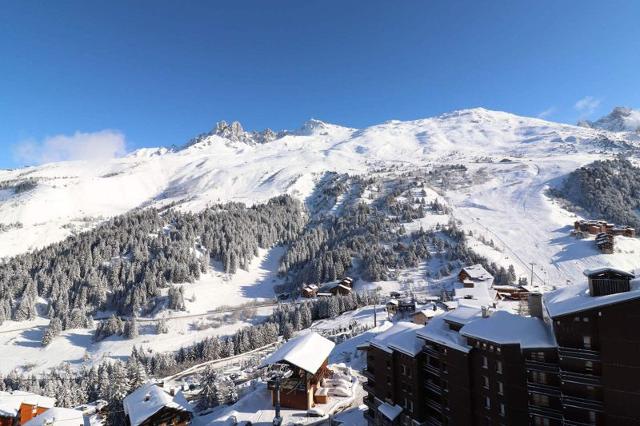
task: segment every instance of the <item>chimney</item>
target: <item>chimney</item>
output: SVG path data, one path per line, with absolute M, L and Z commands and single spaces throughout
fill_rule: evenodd
M 482 318 L 488 318 L 489 316 L 489 310 L 487 306 L 482 306 L 481 309 L 482 314 Z
M 530 316 L 533 317 L 543 318 L 543 313 L 542 294 L 536 292 L 528 294 L 528 308 Z

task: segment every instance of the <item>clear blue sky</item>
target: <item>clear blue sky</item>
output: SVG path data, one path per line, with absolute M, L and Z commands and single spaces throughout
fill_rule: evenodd
M 640 106 L 640 1 L 553 0 L 519 1 L 512 0 L 470 1 L 437 0 L 289 1 L 13 1 L 4 1 L 0 13 L 0 167 L 16 167 L 28 160 L 14 158 L 14 147 L 28 139 L 37 145 L 50 136 L 115 129 L 125 135 L 127 148 L 181 144 L 198 133 L 210 130 L 217 120 L 240 120 L 246 129 L 295 128 L 310 117 L 358 128 L 386 120 L 421 118 L 456 109 L 480 106 L 573 123 L 581 116 L 592 118 L 605 114 L 615 105 Z M 593 97 L 580 112 L 574 107 L 578 100 Z

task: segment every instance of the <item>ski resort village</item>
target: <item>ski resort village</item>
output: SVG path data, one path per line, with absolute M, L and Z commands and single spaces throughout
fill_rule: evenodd
M 247 132 L 239 123 L 221 123 L 178 149 L 143 149 L 101 164 L 74 160 L 0 172 L 0 425 L 357 425 L 640 425 L 640 239 L 640 202 L 639 133 L 591 126 L 573 126 L 475 108 L 410 122 L 393 121 L 364 129 L 352 129 L 313 120 L 294 131 Z

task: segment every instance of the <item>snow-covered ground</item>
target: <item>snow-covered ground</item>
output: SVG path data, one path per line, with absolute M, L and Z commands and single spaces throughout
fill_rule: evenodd
M 474 246 L 479 253 L 497 261 L 502 254 L 502 264 L 513 264 L 520 275 L 530 277 L 531 263 L 534 263 L 534 284 L 542 285 L 546 288 L 557 287 L 581 281 L 585 269 L 603 266 L 612 266 L 633 271 L 640 267 L 640 239 L 616 237 L 616 250 L 614 254 L 600 254 L 592 240 L 579 240 L 569 235 L 574 221 L 580 217 L 565 210 L 557 203 L 545 195 L 546 189 L 561 177 L 581 166 L 596 160 L 600 156 L 591 154 L 577 155 L 555 155 L 532 160 L 528 159 L 505 164 L 481 165 L 470 164 L 469 167 L 487 167 L 492 180 L 462 192 L 449 191 L 447 195 L 454 208 L 454 216 L 463 222 L 465 230 L 472 230 L 475 237 L 483 236 L 487 240 L 493 240 L 500 253 L 490 249 Z

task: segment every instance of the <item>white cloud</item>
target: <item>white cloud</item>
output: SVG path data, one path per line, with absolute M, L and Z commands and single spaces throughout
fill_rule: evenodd
M 538 114 L 537 117 L 543 119 L 544 119 L 557 112 L 557 108 L 553 106 L 551 106 Z
M 593 114 L 600 104 L 600 99 L 595 98 L 592 96 L 586 96 L 575 103 L 574 107 L 580 114 L 581 118 L 587 117 Z
M 102 160 L 124 155 L 126 151 L 125 137 L 122 133 L 112 130 L 103 130 L 89 133 L 77 132 L 72 135 L 59 135 L 45 138 L 42 142 L 32 141 L 24 141 L 14 147 L 14 159 L 18 162 L 29 164 L 39 164 L 51 162 L 74 160 Z

